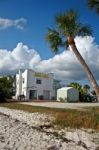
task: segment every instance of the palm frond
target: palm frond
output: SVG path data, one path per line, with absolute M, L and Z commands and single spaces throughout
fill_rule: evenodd
M 60 36 L 59 32 L 55 31 L 57 30 L 51 29 L 49 27 L 48 32 L 46 38 L 46 39 L 50 44 L 50 46 L 53 52 L 56 53 L 58 51 L 58 47 L 62 45 L 62 40 Z
M 46 38 L 47 40 L 50 44 L 50 46 L 53 52 L 56 53 L 60 47 L 60 46 L 63 47 L 67 48 L 68 46 L 68 42 L 66 40 L 67 37 L 70 36 L 74 38 L 75 36 L 79 35 L 83 36 L 90 35 L 92 34 L 92 30 L 90 26 L 88 25 L 84 25 L 80 23 L 78 19 L 79 19 L 79 15 L 78 12 L 72 9 L 62 14 L 58 14 L 56 17 L 56 29 L 54 30 L 49 28 L 48 31 Z
M 68 41 L 66 40 L 62 42 L 62 47 L 63 47 L 67 50 L 69 46 Z
M 77 11 L 72 9 L 62 14 L 57 15 L 56 17 L 56 21 L 58 28 L 59 32 L 63 34 L 65 35 L 63 36 L 67 36 L 70 35 L 74 37 L 77 35 L 83 35 L 81 36 L 90 35 L 92 34 L 92 30 L 90 26 L 88 25 L 83 25 L 79 22 L 78 18 L 79 20 L 79 15 Z
M 88 0 L 88 5 L 90 9 L 95 9 L 98 14 L 99 12 L 99 0 Z
M 73 29 L 76 23 L 75 21 L 77 20 L 79 15 L 78 16 L 78 12 L 72 9 L 71 9 L 65 13 L 57 15 L 56 17 L 56 21 L 58 28 L 60 31 L 61 32 L 67 35 L 68 34 L 72 34 L 73 33 Z
M 84 36 L 88 35 L 92 35 L 92 30 L 90 26 L 88 25 L 80 25 L 78 32 L 77 36 L 78 35 Z

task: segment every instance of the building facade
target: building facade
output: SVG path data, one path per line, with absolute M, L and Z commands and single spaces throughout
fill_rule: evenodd
M 35 72 L 32 70 L 28 69 L 23 72 L 20 70 L 19 69 L 19 74 L 16 74 L 16 98 L 17 100 L 20 95 L 24 95 L 25 99 L 28 100 L 34 100 L 39 99 L 50 100 L 54 99 L 55 95 L 55 92 L 53 87 L 53 83 L 54 79 L 52 78 L 54 78 L 52 73 L 43 73 Z

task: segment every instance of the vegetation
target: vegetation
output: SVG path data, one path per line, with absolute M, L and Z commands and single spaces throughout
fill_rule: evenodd
M 7 98 L 11 98 L 11 97 L 13 93 L 13 84 L 14 78 L 10 76 L 6 76 L 8 77 L 1 77 L 0 80 L 0 102 L 2 102 L 6 101 Z
M 86 85 L 83 86 L 76 82 L 72 82 L 66 86 L 71 87 L 72 87 L 78 90 L 80 94 L 81 93 L 83 95 L 88 93 L 90 89 L 90 86 L 86 84 Z
M 81 93 L 84 94 L 86 92 L 84 91 L 83 90 L 82 85 L 79 85 L 81 84 L 74 82 L 72 82 L 66 86 L 71 87 L 72 87 L 76 89 Z
M 49 28 L 48 31 L 46 38 L 49 43 L 51 48 L 54 53 L 58 52 L 58 51 L 60 47 L 65 47 L 65 49 L 67 45 L 69 45 L 77 58 L 83 67 L 93 87 L 94 91 L 95 91 L 98 98 L 99 98 L 99 87 L 93 75 L 85 61 L 79 52 L 74 41 L 74 37 L 78 35 L 84 36 L 87 35 L 91 35 L 92 33 L 92 31 L 89 25 L 85 25 L 81 24 L 78 20 L 79 15 L 78 14 L 75 10 L 72 9 L 62 14 L 57 15 L 56 18 L 56 29 L 53 29 Z
M 92 92 L 88 91 L 90 90 L 90 86 L 86 84 L 83 86 L 78 83 L 74 82 L 73 82 L 69 84 L 68 87 L 72 87 L 78 90 L 79 92 L 79 101 L 84 102 L 91 102 L 96 101 L 96 96 L 94 91 Z
M 95 9 L 98 14 L 99 12 L 99 0 L 88 0 L 88 7 L 91 9 Z
M 59 112 L 56 113 L 56 118 L 54 124 L 61 128 L 67 127 L 76 128 L 90 128 L 99 130 L 99 108 L 90 108 L 90 111 L 87 110 L 85 111 L 69 110 L 67 110 Z
M 84 109 L 84 111 L 68 109 L 64 109 L 50 108 L 34 106 L 25 105 L 17 103 L 2 103 L 1 102 L 0 107 L 7 107 L 11 109 L 23 110 L 24 111 L 31 113 L 37 112 L 50 114 L 54 116 L 55 118 L 54 122 L 51 124 L 59 128 L 71 127 L 72 128 L 90 128 L 94 129 L 99 130 L 99 107 L 93 108 L 88 108 Z
M 66 99 L 60 97 L 59 100 L 61 102 L 66 102 Z

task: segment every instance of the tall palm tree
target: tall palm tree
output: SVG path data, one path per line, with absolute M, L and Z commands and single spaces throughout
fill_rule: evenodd
M 99 12 L 99 0 L 88 0 L 88 4 L 89 8 L 94 9 L 95 9 L 98 14 Z
M 50 43 L 50 48 L 51 46 L 52 51 L 56 53 L 59 49 L 60 46 L 65 46 L 66 48 L 67 44 L 71 47 L 71 49 L 74 53 L 78 60 L 80 62 L 84 69 L 93 87 L 93 88 L 95 91 L 98 98 L 99 100 L 99 87 L 93 75 L 85 61 L 77 49 L 77 48 L 75 44 L 74 38 L 77 34 L 79 37 L 79 35 L 83 36 L 87 35 L 91 35 L 92 33 L 92 31 L 89 25 L 85 25 L 81 24 L 78 20 L 79 16 L 77 12 L 78 11 L 76 11 L 72 9 L 62 14 L 58 14 L 56 17 L 56 29 L 52 29 L 50 28 L 49 27 L 48 32 L 46 36 L 47 41 Z

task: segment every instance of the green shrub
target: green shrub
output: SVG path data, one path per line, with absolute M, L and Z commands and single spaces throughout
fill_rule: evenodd
M 0 102 L 5 102 L 6 99 L 8 98 L 8 99 L 12 97 L 12 88 L 13 78 L 11 77 L 7 78 L 9 77 L 1 77 L 0 80 Z
M 60 97 L 60 99 L 59 97 L 60 102 L 65 102 L 65 99 Z

